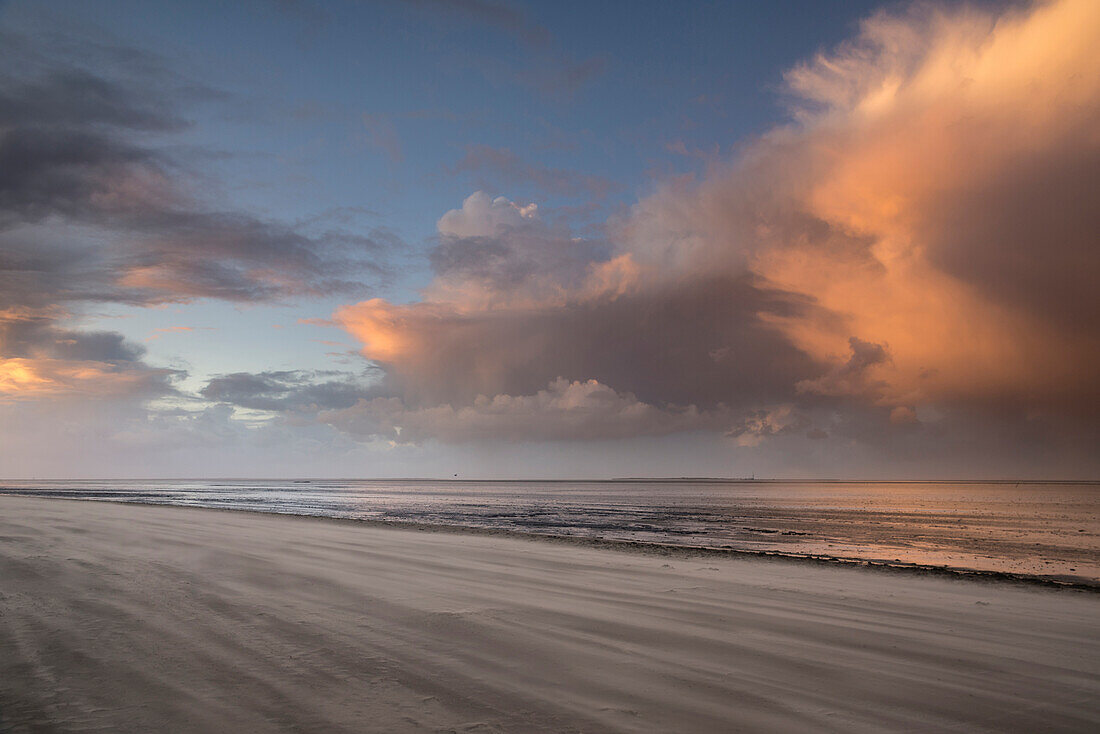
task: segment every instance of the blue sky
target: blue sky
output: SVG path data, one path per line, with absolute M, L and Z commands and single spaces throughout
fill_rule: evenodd
M 1094 143 L 1075 122 L 1096 100 L 1073 52 L 1095 32 L 1087 3 L 677 2 L 530 2 L 495 0 L 161 2 L 9 2 L 0 3 L 0 32 L 7 38 L 0 98 L 0 143 L 24 156 L 79 149 L 79 160 L 14 170 L 9 210 L 0 211 L 0 253 L 15 264 L 0 314 L 0 358 L 11 376 L 0 382 L 0 409 L 35 427 L 19 451 L 0 452 L 0 473 L 161 475 L 200 465 L 203 473 L 253 474 L 275 461 L 281 473 L 410 475 L 462 467 L 479 475 L 648 474 L 902 475 L 1091 472 L 1086 447 L 1094 396 L 1080 379 L 1094 342 L 1081 336 L 1090 306 L 1067 318 L 1050 282 L 1079 304 L 1078 277 L 1095 266 L 1085 208 L 1073 195 L 1035 211 L 1015 206 L 1030 175 L 1074 182 Z M 1012 137 L 1031 72 L 1051 87 L 1050 117 L 1034 121 L 1027 147 Z M 1045 246 L 1046 212 L 1058 210 L 1064 255 L 1045 260 L 1051 273 L 1022 266 Z M 973 175 L 949 168 L 959 150 L 974 150 Z M 1062 52 L 1029 41 L 1058 27 Z M 1051 359 L 1042 378 L 1025 350 Z M 1002 97 L 997 107 L 984 107 L 983 83 Z M 992 241 L 1018 254 L 1006 260 L 989 248 Z M 1021 150 L 1045 162 L 1036 175 Z M 1029 57 L 1032 72 L 1004 60 Z M 980 381 L 965 365 L 999 377 Z
M 497 23 L 453 3 L 338 2 L 257 2 L 77 2 L 8 3 L 3 12 L 5 25 L 145 50 L 185 80 L 218 94 L 184 111 L 193 126 L 172 139 L 221 201 L 287 222 L 343 217 L 353 228 L 383 228 L 402 240 L 394 274 L 371 287 L 371 294 L 408 302 L 431 279 L 426 260 L 438 218 L 476 190 L 537 203 L 544 210 L 589 208 L 559 215 L 580 233 L 597 235 L 606 217 L 631 205 L 666 177 L 701 173 L 709 156 L 719 161 L 743 140 L 785 118 L 782 73 L 792 64 L 848 36 L 874 2 L 670 3 L 666 2 L 485 4 L 508 12 L 507 22 Z M 202 302 L 153 309 L 116 306 L 81 320 L 90 327 L 116 330 L 147 347 L 153 362 L 187 368 L 193 386 L 212 374 L 244 370 L 341 368 L 340 348 L 317 340 L 351 343 L 342 332 L 297 323 L 302 318 L 327 319 L 341 297 L 289 304 L 287 308 Z M 470 145 L 506 149 L 530 169 L 550 171 L 559 188 L 490 169 L 460 170 Z M 183 324 L 210 332 L 156 332 Z M 596 178 L 596 191 L 569 179 Z M 590 69 L 569 81 L 571 70 L 588 65 Z

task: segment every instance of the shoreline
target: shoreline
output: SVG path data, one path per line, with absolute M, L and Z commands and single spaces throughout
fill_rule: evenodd
M 172 508 L 299 518 L 371 527 L 414 529 L 418 531 L 518 538 L 533 541 L 602 548 L 619 552 L 682 557 L 722 557 L 755 559 L 867 570 L 874 572 L 959 579 L 978 582 L 1006 584 L 1100 594 L 1100 581 L 1083 580 L 1079 577 L 1068 578 L 914 563 L 761 550 L 689 545 L 532 532 L 501 528 L 438 524 L 409 521 L 335 517 L 243 508 L 211 507 L 158 502 L 146 502 L 111 499 L 84 499 L 73 497 L 53 497 L 15 491 L 0 492 L 0 502 L 6 495 L 54 501 Z

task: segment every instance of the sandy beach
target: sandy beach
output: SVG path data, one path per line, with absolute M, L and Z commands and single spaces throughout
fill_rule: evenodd
M 502 536 L 425 531 L 295 517 L 6 496 L 0 499 L 0 731 L 233 732 L 300 731 L 351 732 L 452 731 L 519 732 L 1096 731 L 1100 721 L 1100 594 L 759 559 L 667 556 Z

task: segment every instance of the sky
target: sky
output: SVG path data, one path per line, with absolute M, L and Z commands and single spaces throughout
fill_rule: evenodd
M 0 477 L 365 477 L 559 478 L 643 476 L 1067 479 L 1100 477 L 1100 207 L 1100 4 L 1090 0 L 987 2 L 526 2 L 506 0 L 243 0 L 239 2 L 0 1 Z

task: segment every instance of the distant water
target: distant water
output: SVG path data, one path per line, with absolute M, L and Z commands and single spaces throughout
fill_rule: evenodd
M 1100 483 L 767 482 L 682 480 L 583 482 L 388 480 L 202 480 L 100 481 L 2 482 L 0 493 L 247 510 L 288 514 L 500 529 L 522 532 L 770 552 L 1031 575 L 1100 584 Z

